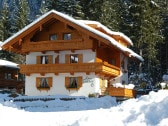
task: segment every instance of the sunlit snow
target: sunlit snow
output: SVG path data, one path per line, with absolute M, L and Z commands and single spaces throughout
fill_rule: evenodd
M 41 126 L 97 126 L 105 126 L 103 125 L 110 126 L 167 126 L 168 122 L 168 111 L 167 107 L 168 103 L 168 90 L 160 90 L 157 92 L 150 92 L 149 95 L 145 95 L 138 98 L 125 101 L 121 103 L 117 103 L 114 97 L 107 96 L 99 98 L 72 97 L 71 96 L 72 100 L 61 100 L 61 98 L 69 98 L 69 96 L 45 96 L 49 99 L 48 101 L 40 100 L 40 98 L 44 98 L 46 97 L 20 96 L 15 98 L 15 100 L 3 94 L 0 95 L 0 120 L 1 118 L 0 125 L 3 126 L 32 126 L 36 125 Z M 18 101 L 24 99 L 34 99 L 34 101 Z M 54 100 L 50 100 L 53 98 Z

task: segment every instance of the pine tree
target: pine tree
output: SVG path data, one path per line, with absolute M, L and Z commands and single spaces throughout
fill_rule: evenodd
M 167 35 L 168 31 L 168 1 L 162 0 L 158 0 L 159 5 L 161 6 L 160 9 L 160 17 L 161 17 L 163 21 L 161 29 L 162 34 L 164 37 L 164 43 L 159 44 L 158 46 L 159 50 L 158 53 L 159 51 L 158 55 L 161 65 L 161 75 L 166 74 L 168 70 L 168 33 Z M 162 77 L 161 80 L 162 82 Z
M 29 16 L 30 12 L 28 7 L 28 3 L 27 0 L 16 0 L 18 1 L 14 4 L 18 4 L 17 5 L 15 9 L 13 24 L 12 23 L 13 28 L 13 32 L 15 33 L 24 27 L 28 24 L 30 23 Z
M 5 2 L 3 5 L 3 7 L 0 11 L 0 40 L 3 41 L 7 39 L 7 38 L 11 36 L 11 28 L 10 21 L 11 17 L 10 19 L 9 7 L 7 3 Z M 3 59 L 11 61 L 13 60 L 13 54 L 3 50 L 0 50 L 0 59 Z
M 130 23 L 129 27 L 130 31 L 129 33 L 134 43 L 134 48 L 133 48 L 138 54 L 138 52 L 142 55 L 145 60 L 143 67 L 142 66 L 144 73 L 145 71 L 148 76 L 149 83 L 150 82 L 156 82 L 157 76 L 157 71 L 159 63 L 159 61 L 157 58 L 158 51 L 157 50 L 157 44 L 163 41 L 162 37 L 160 33 L 160 28 L 161 20 L 159 14 L 159 7 L 154 1 L 146 0 L 130 0 L 130 3 L 128 3 L 129 7 L 129 13 Z M 135 70 L 134 68 L 133 72 Z
M 121 11 L 120 4 L 121 4 L 120 0 L 103 0 L 102 2 L 104 3 L 100 4 L 101 6 L 101 14 L 99 19 L 99 23 L 100 22 L 106 26 L 110 29 L 114 31 L 120 31 L 121 19 L 122 21 L 121 16 Z M 98 11 L 100 11 L 99 9 Z

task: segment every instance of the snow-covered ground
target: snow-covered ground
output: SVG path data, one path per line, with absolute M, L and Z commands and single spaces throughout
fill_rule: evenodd
M 59 98 L 68 98 L 68 96 L 47 96 L 48 101 L 38 100 L 43 97 L 34 97 L 20 96 L 14 99 L 7 97 L 7 95 L 0 95 L 0 125 L 3 126 L 46 126 L 168 126 L 168 108 L 167 110 L 168 103 L 168 90 L 160 90 L 157 92 L 150 92 L 149 95 L 142 96 L 138 98 L 134 99 L 127 100 L 120 104 L 116 102 L 115 98 L 108 96 L 97 98 L 72 97 L 71 98 L 73 99 L 66 101 Z M 34 99 L 34 101 L 25 101 L 19 102 L 24 99 L 30 100 Z

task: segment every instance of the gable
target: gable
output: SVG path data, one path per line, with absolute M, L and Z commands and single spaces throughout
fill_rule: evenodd
M 85 35 L 85 37 L 96 39 L 99 43 L 103 43 L 106 45 L 121 51 L 122 52 L 128 56 L 134 57 L 140 60 L 141 61 L 143 61 L 143 58 L 129 49 L 123 44 L 120 43 L 122 43 L 126 43 L 127 39 L 123 34 L 114 33 L 114 34 L 110 31 L 102 27 L 103 29 L 96 30 L 96 29 L 87 25 L 81 21 L 76 20 L 69 16 L 53 10 L 45 14 L 27 26 L 3 42 L 2 47 L 5 50 L 7 50 L 19 53 L 23 53 L 22 50 L 23 50 L 22 45 L 24 45 L 26 49 L 26 43 L 32 39 L 33 37 L 36 39 L 41 39 L 45 41 L 48 38 L 44 38 L 47 36 L 40 38 L 38 38 L 38 34 L 40 34 L 40 37 L 47 32 L 47 29 L 50 29 L 52 31 L 51 26 L 53 25 L 57 25 L 59 26 L 57 27 L 63 27 L 68 29 L 63 29 L 63 30 L 75 30 L 79 32 L 77 33 L 81 33 Z M 61 23 L 62 21 L 63 25 L 58 25 L 59 23 L 60 22 Z M 118 41 L 120 40 L 123 42 L 119 43 Z M 116 36 L 116 38 L 114 37 L 113 39 L 113 36 Z M 61 33 L 61 29 L 59 29 L 60 31 Z

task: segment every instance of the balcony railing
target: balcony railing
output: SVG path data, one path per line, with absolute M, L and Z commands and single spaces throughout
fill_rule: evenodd
M 136 97 L 136 91 L 132 89 L 122 88 L 108 87 L 107 89 L 107 93 L 108 92 L 110 96 L 119 97 L 124 97 L 131 98 Z
M 69 73 L 74 74 L 76 72 L 83 72 L 87 73 L 94 72 L 98 74 L 104 74 L 110 76 L 118 76 L 120 73 L 120 69 L 117 67 L 112 65 L 108 65 L 104 63 L 74 63 L 72 64 L 36 64 L 24 65 L 20 65 L 20 72 L 24 74 L 29 75 L 35 73 L 45 74 L 48 73 L 53 73 L 57 74 L 62 73 Z
M 17 87 L 22 88 L 24 87 L 24 81 L 16 80 L 10 80 L 4 79 L 0 79 L 0 88 L 19 88 Z
M 22 51 L 25 52 L 38 52 L 43 51 L 56 50 L 54 51 L 59 50 L 67 50 L 82 49 L 89 49 L 93 48 L 93 42 L 91 41 L 85 42 L 81 40 L 83 39 L 76 39 L 74 40 L 64 40 L 48 41 L 33 42 L 29 42 L 28 44 L 23 45 Z

